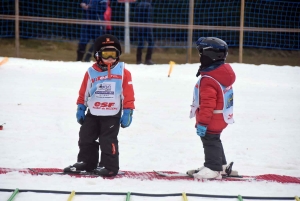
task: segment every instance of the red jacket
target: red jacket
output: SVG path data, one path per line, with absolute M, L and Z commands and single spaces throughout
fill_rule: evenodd
M 123 81 L 122 85 L 123 91 L 123 97 L 124 95 L 123 104 L 123 108 L 126 109 L 135 109 L 134 102 L 135 101 L 131 75 L 130 71 L 124 68 Z M 77 104 L 85 104 L 87 100 L 85 100 L 85 94 L 88 93 L 89 88 L 91 83 L 88 72 L 86 72 L 79 91 L 79 96 L 77 100 Z M 102 70 L 98 67 L 96 63 L 94 65 L 93 63 L 93 68 L 97 71 L 102 72 Z
M 224 101 L 223 100 L 222 90 L 217 82 L 211 78 L 203 77 L 200 83 L 200 98 L 199 96 L 200 104 L 200 108 L 196 112 L 196 118 L 197 124 L 204 125 L 202 126 L 207 126 L 207 133 L 212 134 L 220 134 L 225 127 L 226 129 L 227 123 L 224 121 L 222 113 L 216 114 L 213 113 L 214 110 L 223 110 Z M 201 71 L 201 75 L 207 75 L 212 77 L 218 81 L 222 85 L 227 87 L 231 85 L 235 82 L 236 77 L 234 72 L 230 65 L 226 63 L 227 64 L 222 64 L 217 66 L 213 66 Z
M 108 0 L 107 3 L 107 8 L 105 12 L 104 13 L 104 19 L 106 23 L 106 30 L 112 30 L 111 21 L 112 10 L 110 6 L 110 1 Z

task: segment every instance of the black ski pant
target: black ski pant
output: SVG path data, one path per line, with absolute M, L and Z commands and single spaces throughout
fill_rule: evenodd
M 138 46 L 137 48 L 136 59 L 137 63 L 141 63 L 142 61 L 142 51 L 144 47 L 144 43 L 146 40 L 148 44 L 147 51 L 145 59 L 145 61 L 150 60 L 151 60 L 153 51 L 154 45 L 153 33 L 152 28 L 138 28 L 137 31 Z
M 220 134 L 209 134 L 205 133 L 207 134 L 203 137 L 201 137 L 201 140 L 203 145 L 205 157 L 205 161 L 204 166 L 214 171 L 222 171 L 222 165 L 226 165 L 227 163 L 223 147 L 222 143 L 220 139 Z
M 94 45 L 92 44 L 89 48 L 87 52 L 86 53 L 86 48 L 87 44 L 83 44 L 79 43 L 78 46 L 77 53 L 77 57 L 76 61 L 82 61 L 89 62 L 91 57 L 92 57 L 94 48 Z M 83 60 L 84 54 L 85 56 L 84 60 Z M 94 41 L 92 41 L 93 42 L 94 44 Z
M 87 164 L 86 170 L 90 171 L 96 168 L 98 164 L 99 158 L 99 146 L 100 144 L 101 158 L 100 164 L 107 169 L 114 172 L 118 172 L 119 168 L 119 159 L 118 136 L 120 125 L 120 116 L 94 116 L 88 111 L 83 124 L 80 129 L 79 134 L 79 139 L 78 143 L 79 147 L 79 152 L 77 160 L 78 162 L 82 161 Z

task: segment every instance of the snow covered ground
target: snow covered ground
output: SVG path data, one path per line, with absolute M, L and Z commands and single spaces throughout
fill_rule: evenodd
M 5 123 L 4 130 L 0 130 L 0 167 L 14 168 L 39 167 L 63 168 L 76 162 L 78 150 L 77 144 L 79 127 L 75 117 L 78 91 L 85 72 L 91 63 L 32 60 L 10 58 L 8 62 L 0 67 L 0 124 Z M 252 65 L 232 63 L 237 76 L 234 86 L 234 112 L 235 124 L 229 126 L 221 135 L 228 162 L 234 160 L 234 168 L 244 175 L 276 174 L 300 177 L 300 156 L 299 152 L 300 130 L 300 68 L 290 66 Z M 183 171 L 202 166 L 204 158 L 202 143 L 195 131 L 194 120 L 188 119 L 193 89 L 197 79 L 195 75 L 199 64 L 175 65 L 171 77 L 167 77 L 169 65 L 157 65 L 151 66 L 126 64 L 126 68 L 130 70 L 132 74 L 136 100 L 136 105 L 131 126 L 121 130 L 119 135 L 120 157 L 120 166 L 122 170 L 150 171 L 159 170 Z M 289 197 L 300 196 L 300 184 L 284 184 L 268 182 L 226 182 L 212 181 L 208 182 L 186 181 L 144 181 L 126 178 L 122 179 L 106 180 L 99 178 L 75 178 L 67 176 L 32 176 L 14 172 L 0 176 L 0 189 L 33 189 L 84 192 L 128 192 L 151 193 L 187 193 L 252 196 Z M 16 196 L 15 201 L 44 200 L 42 201 L 67 200 L 69 195 L 56 194 L 21 193 Z M 94 200 L 125 200 L 125 196 L 113 196 L 103 195 L 91 196 L 75 195 L 73 201 Z M 132 196 L 132 201 L 148 200 L 182 200 L 182 197 L 167 197 L 161 198 Z M 203 198 L 188 197 L 188 200 L 238 200 L 234 199 Z M 7 200 L 12 192 L 0 192 L 0 200 Z

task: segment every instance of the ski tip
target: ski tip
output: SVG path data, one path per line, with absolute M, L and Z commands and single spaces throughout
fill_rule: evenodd
M 118 175 L 124 175 L 127 174 L 123 171 L 118 171 Z
M 154 172 L 160 176 L 167 176 L 165 174 L 159 171 L 153 170 L 153 172 Z

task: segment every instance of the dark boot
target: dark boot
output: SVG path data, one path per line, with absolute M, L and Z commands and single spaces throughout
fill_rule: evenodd
M 150 59 L 151 60 L 146 60 L 145 63 L 147 65 L 154 65 L 155 63 Z
M 94 173 L 95 174 L 100 175 L 98 176 L 109 177 L 115 176 L 119 173 L 117 172 L 111 171 L 105 168 L 98 168 L 93 171 Z
M 136 64 L 141 64 L 142 62 L 142 48 L 137 48 L 136 59 Z
M 69 166 L 65 168 L 64 168 L 63 172 L 75 172 L 86 171 L 86 163 L 84 162 L 78 162 L 73 165 Z
M 155 63 L 151 60 L 153 49 L 153 47 L 148 46 L 147 51 L 145 62 L 146 65 L 152 65 Z

